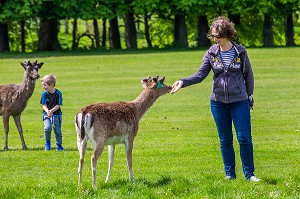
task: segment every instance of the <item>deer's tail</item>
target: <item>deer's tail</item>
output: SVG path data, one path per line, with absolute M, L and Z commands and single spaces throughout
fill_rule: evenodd
M 87 113 L 87 114 L 82 113 L 84 112 L 80 112 L 76 114 L 75 119 L 76 126 L 80 131 L 80 137 L 82 140 L 84 139 L 87 132 L 90 131 L 91 128 L 93 124 L 94 118 L 91 114 Z

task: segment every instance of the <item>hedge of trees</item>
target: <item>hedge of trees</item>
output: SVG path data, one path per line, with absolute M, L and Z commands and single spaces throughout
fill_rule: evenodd
M 294 0 L 0 0 L 0 52 L 11 51 L 29 52 L 34 51 L 52 51 L 64 49 L 93 48 L 113 49 L 162 48 L 171 46 L 184 48 L 193 47 L 206 47 L 212 45 L 206 36 L 209 30 L 208 23 L 214 18 L 220 15 L 228 16 L 234 22 L 239 35 L 237 42 L 249 46 L 292 46 L 299 44 L 300 38 L 300 0 Z M 82 41 L 89 41 L 83 45 Z M 84 25 L 86 30 L 81 30 Z

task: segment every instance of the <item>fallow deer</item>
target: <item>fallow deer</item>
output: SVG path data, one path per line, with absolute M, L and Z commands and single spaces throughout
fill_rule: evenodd
M 139 121 L 147 110 L 151 107 L 158 97 L 159 97 L 171 91 L 171 87 L 164 84 L 165 76 L 159 80 L 157 76 L 152 79 L 149 77 L 141 81 L 144 89 L 136 99 L 130 102 L 126 102 L 98 103 L 83 107 L 75 117 L 75 125 L 77 133 L 77 142 L 80 158 L 78 171 L 79 175 L 78 180 L 78 185 L 81 184 L 84 159 L 88 139 L 92 141 L 94 148 L 93 154 L 91 158 L 92 174 L 92 183 L 94 188 L 96 188 L 96 169 L 97 161 L 103 150 L 105 145 L 108 145 L 109 158 L 108 171 L 105 183 L 109 180 L 111 171 L 114 161 L 114 150 L 116 144 L 125 144 L 125 149 L 130 179 L 133 180 L 132 167 L 132 158 L 133 142 L 138 131 Z
M 28 149 L 25 143 L 20 117 L 25 108 L 26 108 L 27 102 L 32 95 L 35 88 L 35 81 L 41 76 L 37 73 L 44 63 L 37 63 L 36 59 L 32 64 L 29 60 L 24 63 L 20 62 L 25 70 L 24 74 L 24 78 L 22 84 L 12 84 L 0 85 L 0 114 L 3 118 L 4 130 L 5 133 L 4 150 L 8 150 L 8 140 L 9 124 L 9 120 L 10 116 L 13 116 L 16 125 L 21 139 L 23 149 L 26 150 Z

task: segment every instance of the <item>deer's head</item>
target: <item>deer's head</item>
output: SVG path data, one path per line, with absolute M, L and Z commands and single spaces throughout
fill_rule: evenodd
M 165 76 L 163 76 L 160 80 L 158 75 L 152 78 L 150 76 L 142 80 L 141 82 L 144 89 L 150 89 L 152 90 L 160 96 L 170 92 L 172 88 L 171 87 L 164 84 Z
M 25 70 L 25 75 L 32 80 L 35 80 L 39 78 L 41 76 L 38 73 L 38 71 L 42 66 L 44 64 L 43 62 L 39 63 L 38 64 L 36 59 L 32 64 L 30 61 L 31 60 L 25 60 L 25 63 L 20 62 L 20 63 L 23 67 Z

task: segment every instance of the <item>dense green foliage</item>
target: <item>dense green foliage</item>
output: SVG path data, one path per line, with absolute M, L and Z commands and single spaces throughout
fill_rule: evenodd
M 98 19 L 100 33 L 103 21 L 118 17 L 120 21 L 120 31 L 124 34 L 124 29 L 123 19 L 124 15 L 130 12 L 134 12 L 136 24 L 138 27 L 138 48 L 144 48 L 149 47 L 146 41 L 144 25 L 146 23 L 144 16 L 146 13 L 149 21 L 149 32 L 153 47 L 160 48 L 165 48 L 174 45 L 174 18 L 178 15 L 185 15 L 187 25 L 188 43 L 189 47 L 197 47 L 197 16 L 204 16 L 209 20 L 219 15 L 223 15 L 231 17 L 236 26 L 240 35 L 238 41 L 246 46 L 263 46 L 263 38 L 267 36 L 263 34 L 264 22 L 264 16 L 267 15 L 272 18 L 272 23 L 271 34 L 274 46 L 285 46 L 287 42 L 286 34 L 287 24 L 286 20 L 289 15 L 292 15 L 293 26 L 299 27 L 299 20 L 300 4 L 298 0 L 228 0 L 210 0 L 206 1 L 190 0 L 177 0 L 173 1 L 165 0 L 75 0 L 25 0 L 21 1 L 10 0 L 6 1 L 0 1 L 0 24 L 8 24 L 10 51 L 21 51 L 20 24 L 21 20 L 25 22 L 25 30 L 26 52 L 37 51 L 39 23 L 42 19 L 47 20 L 55 19 L 61 21 L 61 26 L 64 26 L 64 20 L 68 19 L 71 21 L 68 26 L 72 27 L 72 19 L 80 19 L 87 21 L 94 19 Z M 63 49 L 72 49 L 71 42 L 74 39 L 72 33 L 66 34 L 60 31 L 59 40 Z M 80 40 L 78 48 L 85 49 L 90 49 L 94 47 L 90 38 L 86 37 Z M 93 27 L 89 26 L 82 32 L 78 31 L 75 39 L 79 37 L 84 33 L 90 34 L 95 38 Z M 297 30 L 292 37 L 296 45 L 300 45 L 299 32 Z M 105 48 L 109 47 L 109 39 L 106 42 Z M 108 31 L 106 31 L 106 37 L 109 37 Z M 126 48 L 124 42 L 121 47 Z M 126 38 L 122 35 L 122 41 Z
M 9 137 L 9 151 L 0 150 L 1 157 L 0 184 L 0 198 L 148 198 L 240 198 L 244 199 L 269 198 L 291 199 L 300 197 L 299 150 L 300 117 L 299 88 L 300 64 L 296 55 L 300 54 L 300 48 L 256 48 L 247 50 L 255 73 L 255 104 L 252 113 L 253 138 L 255 155 L 256 175 L 263 180 L 255 184 L 247 181 L 243 178 L 237 142 L 234 142 L 237 156 L 237 179 L 233 181 L 225 181 L 219 146 L 219 141 L 209 107 L 209 96 L 211 88 L 211 75 L 200 84 L 186 88 L 173 95 L 168 94 L 158 99 L 141 120 L 133 151 L 133 166 L 134 182 L 129 182 L 123 144 L 116 147 L 115 161 L 110 182 L 104 183 L 107 170 L 107 152 L 106 147 L 99 160 L 97 168 L 98 190 L 93 190 L 91 184 L 90 156 L 92 152 L 90 144 L 86 155 L 82 187 L 77 188 L 77 179 L 78 155 L 76 143 L 76 134 L 73 122 L 75 113 L 84 105 L 102 101 L 134 100 L 142 89 L 140 80 L 147 76 L 166 75 L 166 84 L 171 84 L 179 78 L 190 75 L 197 70 L 205 51 L 122 51 L 108 52 L 92 51 L 87 54 L 78 52 L 70 53 L 2 54 L 0 56 L 0 84 L 21 83 L 24 71 L 18 62 L 27 59 L 36 59 L 45 63 L 40 72 L 41 76 L 52 73 L 57 77 L 57 88 L 63 92 L 63 134 L 64 152 L 44 151 L 43 126 L 41 119 L 41 106 L 39 102 L 42 90 L 40 80 L 37 80 L 36 88 L 22 116 L 25 140 L 30 150 L 22 152 L 19 136 L 12 119 Z M 3 144 L 3 125 L 0 121 L 0 140 Z

